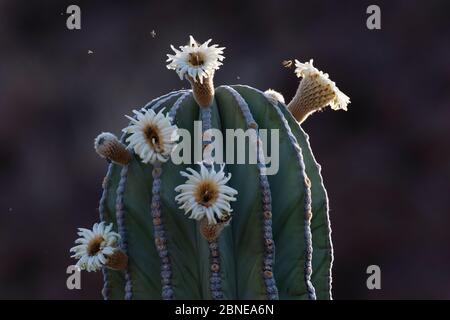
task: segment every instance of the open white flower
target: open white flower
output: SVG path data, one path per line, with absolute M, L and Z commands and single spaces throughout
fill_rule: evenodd
M 222 56 L 224 47 L 219 47 L 216 45 L 209 46 L 211 39 L 199 45 L 191 35 L 190 37 L 189 44 L 184 46 L 180 46 L 180 50 L 176 49 L 172 44 L 171 47 L 175 54 L 167 54 L 169 63 L 166 68 L 175 70 L 182 81 L 185 77 L 190 76 L 195 81 L 203 82 L 203 78 L 212 77 L 215 70 L 219 69 L 222 64 L 222 60 L 226 57 Z
M 217 173 L 213 167 L 209 169 L 202 163 L 200 163 L 200 173 L 191 168 L 187 168 L 187 172 L 181 171 L 181 175 L 187 178 L 186 183 L 176 187 L 175 191 L 181 193 L 174 198 L 181 205 L 179 209 L 184 209 L 185 214 L 191 213 L 189 218 L 199 220 L 206 216 L 209 224 L 217 224 L 217 217 L 221 221 L 225 220 L 230 217 L 232 210 L 230 205 L 230 201 L 236 201 L 235 195 L 239 192 L 225 184 L 231 179 L 231 174 L 225 175 L 224 170 L 224 164 Z
M 309 87 L 317 88 L 317 90 L 321 90 L 321 96 L 318 98 L 326 97 L 330 97 L 330 99 L 319 99 L 326 104 L 320 107 L 325 107 L 328 103 L 333 110 L 337 110 L 342 109 L 347 111 L 347 106 L 350 102 L 350 98 L 338 89 L 335 83 L 329 79 L 329 75 L 326 73 L 324 73 L 313 66 L 313 58 L 309 62 L 303 63 L 295 59 L 295 65 L 296 67 L 295 72 L 297 76 L 303 78 L 306 82 L 311 84 L 307 86 Z
M 110 225 L 106 225 L 103 222 L 99 223 L 95 223 L 92 229 L 79 228 L 78 235 L 81 237 L 74 241 L 77 245 L 71 248 L 69 252 L 74 252 L 71 258 L 79 259 L 76 265 L 82 270 L 93 271 L 97 271 L 107 264 L 109 257 L 113 255 L 118 248 L 117 247 L 121 236 L 117 233 L 112 231 L 112 222 Z
M 171 119 L 168 115 L 164 115 L 162 110 L 157 113 L 150 109 L 138 111 L 134 110 L 132 112 L 136 115 L 136 119 L 126 116 L 132 122 L 129 126 L 123 129 L 123 131 L 131 135 L 125 141 L 129 143 L 129 147 L 133 148 L 135 153 L 139 155 L 143 163 L 155 163 L 156 161 L 165 162 L 169 159 L 171 153 L 179 137 L 177 131 L 178 130 L 177 126 L 171 124 Z

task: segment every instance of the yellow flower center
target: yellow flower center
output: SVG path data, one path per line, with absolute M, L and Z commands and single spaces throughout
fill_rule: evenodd
M 158 127 L 151 125 L 150 125 L 144 130 L 144 134 L 148 144 L 157 152 L 160 153 L 164 150 L 161 144 L 159 129 Z
M 206 207 L 210 207 L 211 206 L 215 203 L 218 198 L 219 194 L 219 190 L 217 185 L 214 181 L 208 180 L 203 180 L 203 181 L 199 183 L 199 184 L 195 190 L 194 194 L 196 202 Z
M 104 239 L 102 236 L 98 235 L 99 236 L 96 236 L 90 240 L 87 246 L 87 252 L 89 256 L 95 256 L 101 249 L 101 245 L 103 241 L 104 243 Z
M 199 66 L 204 64 L 204 59 L 203 55 L 198 52 L 193 52 L 195 53 L 189 53 L 189 58 L 188 62 L 193 66 Z

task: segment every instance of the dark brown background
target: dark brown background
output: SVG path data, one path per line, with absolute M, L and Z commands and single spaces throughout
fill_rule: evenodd
M 0 298 L 65 299 L 76 298 L 89 299 L 100 298 L 101 274 L 83 273 L 82 291 L 68 291 L 65 286 L 67 266 L 72 263 L 69 254 L 77 226 L 90 226 L 97 218 L 96 208 L 105 165 L 93 151 L 93 138 L 102 130 L 118 132 L 127 122 L 123 115 L 159 95 L 186 85 L 164 66 L 170 44 L 185 44 L 190 33 L 200 40 L 212 39 L 227 48 L 225 64 L 216 75 L 216 85 L 242 83 L 262 89 L 273 88 L 280 90 L 289 101 L 298 83 L 292 71 L 282 68 L 280 62 L 287 58 L 315 59 L 315 64 L 327 73 L 352 100 L 348 113 L 328 111 L 312 116 L 303 127 L 309 132 L 317 159 L 323 166 L 323 173 L 330 196 L 335 250 L 334 295 L 336 299 L 450 298 L 450 197 L 449 190 L 450 152 L 450 60 L 449 1 L 375 1 L 382 8 L 382 31 L 369 31 L 365 26 L 368 1 L 230 1 L 209 2 L 179 1 L 106 3 L 101 1 L 1 1 L 0 9 Z M 82 10 L 82 31 L 67 31 L 65 8 L 72 3 L 80 5 Z M 369 264 L 381 265 L 383 290 L 370 291 L 365 287 L 366 269 Z

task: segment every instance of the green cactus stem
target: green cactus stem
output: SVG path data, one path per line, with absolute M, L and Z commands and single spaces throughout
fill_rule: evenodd
M 161 164 L 160 181 L 151 175 L 157 166 L 143 164 L 135 154 L 128 166 L 128 173 L 123 195 L 124 221 L 127 231 L 130 281 L 133 285 L 127 287 L 126 271 L 109 270 L 109 299 L 125 299 L 126 288 L 131 289 L 132 299 L 218 299 L 330 299 L 332 252 L 328 211 L 328 202 L 320 174 L 320 168 L 313 158 L 307 137 L 283 103 L 275 105 L 260 91 L 244 86 L 223 86 L 216 89 L 214 100 L 210 108 L 211 126 L 220 130 L 224 128 L 254 128 L 280 129 L 280 151 L 282 155 L 279 172 L 275 175 L 261 175 L 262 164 L 231 164 L 226 166 L 228 172 L 233 173 L 229 185 L 239 191 L 238 201 L 233 204 L 234 213 L 229 226 L 224 228 L 216 242 L 209 243 L 200 235 L 198 222 L 186 218 L 174 202 L 176 186 L 184 182 L 179 173 L 189 165 L 176 165 L 170 161 Z M 196 104 L 191 91 L 178 91 L 166 95 L 147 104 L 144 108 L 158 111 L 163 109 L 171 115 L 178 127 L 186 129 L 193 134 L 195 120 L 208 120 L 208 115 L 201 116 L 201 108 Z M 106 190 L 105 220 L 119 225 L 116 204 L 122 166 L 115 163 L 111 165 L 111 178 Z M 155 213 L 163 218 L 166 249 L 159 247 L 161 233 L 155 234 Z M 160 210 L 154 211 L 154 204 L 158 199 L 161 203 Z M 215 273 L 211 263 L 218 261 L 220 266 Z

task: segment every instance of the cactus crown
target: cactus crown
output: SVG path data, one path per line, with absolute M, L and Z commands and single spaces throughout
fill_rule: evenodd
M 221 64 L 223 49 L 209 43 L 199 44 L 191 37 L 190 44 L 170 55 L 168 68 L 176 70 L 179 76 L 190 81 L 193 89 L 172 92 L 151 101 L 134 114 L 120 139 L 104 133 L 96 139 L 96 150 L 101 156 L 110 159 L 99 206 L 101 226 L 95 225 L 94 230 L 80 229 L 79 246 L 72 249 L 79 266 L 89 271 L 102 270 L 104 278 L 103 297 L 110 299 L 331 299 L 331 267 L 333 259 L 328 212 L 328 200 L 318 165 L 311 151 L 308 137 L 285 104 L 282 95 L 272 90 L 265 93 L 250 87 L 241 85 L 213 87 L 213 75 Z M 221 145 L 211 129 L 221 132 L 231 129 L 246 131 L 249 138 L 235 145 L 236 136 L 225 135 Z M 255 163 L 238 163 L 236 153 L 245 146 L 246 151 L 256 150 Z M 96 252 L 103 252 L 93 260 L 94 252 L 85 249 L 93 234 L 110 233 L 97 243 Z M 276 173 L 268 174 L 268 149 L 281 155 Z M 201 135 L 201 141 L 180 149 L 180 137 Z M 233 153 L 225 165 L 219 163 L 218 156 L 229 144 L 233 145 Z M 273 131 L 276 138 L 264 143 L 263 132 L 268 129 Z M 175 153 L 181 153 L 185 162 L 178 163 L 169 159 Z M 209 155 L 196 159 L 198 149 Z M 302 97 L 296 96 L 297 100 L 304 104 Z M 312 113 L 307 105 L 304 113 Z M 330 95 L 327 104 L 336 97 Z M 201 127 L 195 125 L 200 119 Z

